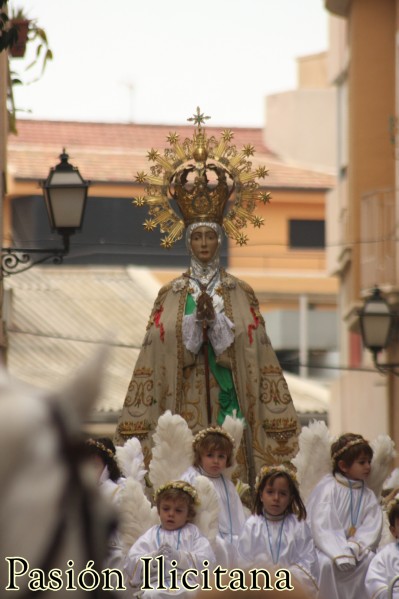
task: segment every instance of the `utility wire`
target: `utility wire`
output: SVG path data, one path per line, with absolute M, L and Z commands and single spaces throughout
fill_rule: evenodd
M 115 342 L 108 340 L 110 339 L 102 340 L 100 339 L 94 340 L 78 338 L 70 336 L 52 335 L 40 332 L 31 332 L 13 328 L 8 328 L 6 332 L 10 333 L 17 334 L 63 341 L 68 341 L 94 345 L 103 345 L 111 347 L 115 347 L 141 350 L 142 345 L 136 345 L 127 343 Z M 344 371 L 378 372 L 374 369 L 365 367 L 355 367 L 339 365 L 322 365 L 309 363 L 305 363 L 297 361 L 279 360 L 281 366 L 287 366 L 296 368 L 303 367 L 314 369 L 324 369 Z

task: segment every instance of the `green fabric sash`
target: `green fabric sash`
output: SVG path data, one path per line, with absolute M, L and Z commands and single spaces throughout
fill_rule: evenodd
M 218 364 L 217 364 L 214 350 L 210 342 L 208 344 L 208 360 L 210 369 L 220 388 L 219 395 L 219 411 L 217 417 L 217 423 L 220 427 L 223 424 L 224 420 L 227 415 L 233 416 L 233 412 L 235 409 L 237 418 L 242 418 L 234 385 L 231 370 Z M 192 314 L 196 308 L 196 304 L 194 299 L 190 293 L 187 297 L 185 309 L 185 314 Z

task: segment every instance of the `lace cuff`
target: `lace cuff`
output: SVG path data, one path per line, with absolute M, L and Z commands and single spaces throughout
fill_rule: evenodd
M 218 313 L 208 329 L 208 337 L 217 356 L 223 353 L 234 341 L 234 325 L 228 317 L 223 313 Z M 203 338 L 202 323 L 196 317 L 196 313 L 183 316 L 182 329 L 183 343 L 190 352 L 197 354 L 202 346 Z
M 234 341 L 234 325 L 230 319 L 223 313 L 218 313 L 208 332 L 208 336 L 211 342 L 216 355 L 222 354 Z
M 182 332 L 183 342 L 186 348 L 192 353 L 197 354 L 202 346 L 203 340 L 203 335 L 201 322 L 196 319 L 196 313 L 188 315 L 184 315 L 182 325 Z

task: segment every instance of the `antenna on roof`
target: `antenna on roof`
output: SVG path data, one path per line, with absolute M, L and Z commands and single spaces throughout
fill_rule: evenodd
M 127 81 L 125 82 L 121 82 L 121 85 L 127 89 L 129 102 L 128 109 L 128 122 L 133 124 L 134 120 L 134 100 L 135 86 L 133 82 L 131 81 Z

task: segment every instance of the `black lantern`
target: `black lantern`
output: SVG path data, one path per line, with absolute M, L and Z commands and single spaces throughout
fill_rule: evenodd
M 81 229 L 85 210 L 88 190 L 90 182 L 83 179 L 77 168 L 71 165 L 68 161 L 69 156 L 64 149 L 60 157 L 60 163 L 51 169 L 47 179 L 40 182 L 44 195 L 45 203 L 49 219 L 51 230 L 58 233 L 63 238 L 63 247 L 50 249 L 2 248 L 2 254 L 1 267 L 3 276 L 19 273 L 29 269 L 34 265 L 50 260 L 59 264 L 69 252 L 69 241 L 70 235 Z M 37 259 L 33 261 L 31 254 L 42 255 Z
M 357 315 L 359 315 L 360 327 L 363 344 L 372 354 L 375 367 L 381 372 L 385 373 L 390 371 L 395 374 L 399 374 L 394 370 L 399 364 L 378 364 L 377 355 L 390 344 L 392 336 L 395 320 L 397 315 L 392 311 L 385 298 L 383 297 L 379 288 L 375 286 L 372 291 L 372 295 L 366 299 L 364 305 Z
M 89 183 L 82 178 L 77 167 L 72 166 L 68 161 L 69 155 L 65 154 L 65 148 L 60 156 L 60 163 L 51 169 L 47 180 L 41 183 L 43 189 L 45 202 L 50 223 L 51 229 L 63 236 L 68 236 L 76 231 L 81 229 L 86 204 L 87 194 Z

